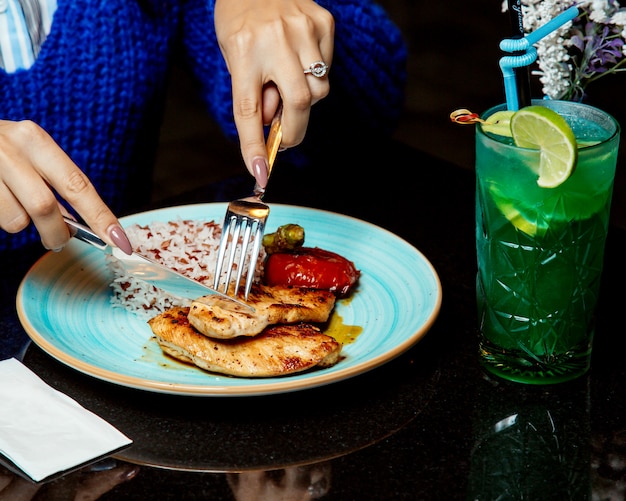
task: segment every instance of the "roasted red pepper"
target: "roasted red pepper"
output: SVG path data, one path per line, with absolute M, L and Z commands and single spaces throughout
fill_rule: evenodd
M 351 261 L 336 253 L 319 248 L 302 247 L 293 252 L 280 252 L 269 255 L 265 264 L 264 279 L 268 285 L 282 285 L 329 290 L 333 292 L 338 296 L 344 296 L 348 294 L 359 278 L 360 272 Z

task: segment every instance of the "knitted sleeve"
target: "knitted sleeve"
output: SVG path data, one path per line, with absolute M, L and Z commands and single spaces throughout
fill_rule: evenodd
M 329 76 L 331 88 L 329 96 L 314 106 L 306 138 L 300 152 L 305 154 L 311 153 L 323 143 L 326 147 L 333 136 L 337 142 L 345 145 L 347 131 L 351 131 L 354 138 L 374 134 L 390 134 L 397 125 L 404 103 L 407 51 L 400 30 L 390 19 L 384 9 L 372 0 L 316 0 L 318 4 L 330 11 L 335 19 L 335 43 L 332 67 Z M 237 139 L 232 112 L 232 99 L 230 77 L 218 46 L 213 25 L 213 12 L 215 0 L 191 0 L 186 6 L 183 23 L 183 42 L 191 69 L 200 82 L 202 95 L 212 116 L 217 120 L 228 138 Z M 307 153 L 307 144 L 312 150 Z
M 370 0 L 317 0 L 318 4 L 331 12 L 335 19 L 335 45 L 332 68 L 330 73 L 331 93 L 336 89 L 341 93 L 342 99 L 349 99 L 351 113 L 355 113 L 355 119 L 364 122 L 374 129 L 380 128 L 389 131 L 395 127 L 404 104 L 404 95 L 406 76 L 407 51 L 400 30 L 389 18 L 383 8 Z

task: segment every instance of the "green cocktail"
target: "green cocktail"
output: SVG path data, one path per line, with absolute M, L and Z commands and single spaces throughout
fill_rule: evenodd
M 545 100 L 533 102 L 553 109 L 566 119 L 574 132 L 578 145 L 578 158 L 573 174 L 557 187 L 547 188 L 538 186 L 539 151 L 515 147 L 511 138 L 487 134 L 478 125 L 476 136 L 476 187 L 477 297 L 480 327 L 480 355 L 483 366 L 489 371 L 507 379 L 526 383 L 545 384 L 566 381 L 584 374 L 589 368 L 594 328 L 594 319 L 599 290 L 619 141 L 620 127 L 611 116 L 592 107 L 571 102 Z M 500 106 L 487 111 L 482 118 L 506 107 Z

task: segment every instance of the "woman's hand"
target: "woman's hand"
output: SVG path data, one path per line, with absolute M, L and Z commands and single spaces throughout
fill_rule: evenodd
M 303 466 L 296 466 L 270 472 L 255 470 L 234 474 L 227 474 L 227 481 L 237 501 L 308 501 L 324 497 L 329 492 L 331 484 L 331 467 L 329 462 Z
M 331 14 L 311 0 L 217 0 L 215 6 L 215 28 L 219 44 L 232 78 L 232 85 L 235 123 L 238 130 L 243 158 L 247 167 L 264 189 L 267 181 L 267 157 L 263 126 L 269 124 L 282 101 L 282 138 L 281 149 L 293 147 L 303 140 L 307 128 L 311 106 L 329 94 L 330 87 L 327 74 L 320 78 L 303 72 L 314 62 L 321 61 L 330 66 L 332 61 L 334 41 L 334 20 Z
M 69 231 L 61 216 L 68 215 L 55 196 L 55 192 L 68 202 L 84 219 L 87 224 L 108 243 L 130 253 L 132 249 L 119 222 L 100 197 L 89 180 L 45 131 L 32 121 L 15 122 L 0 120 L 0 228 L 10 233 L 16 233 L 26 228 L 31 220 L 37 228 L 46 249 L 61 250 L 70 238 Z

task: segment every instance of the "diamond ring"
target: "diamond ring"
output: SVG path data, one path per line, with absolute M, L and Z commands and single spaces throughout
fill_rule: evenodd
M 304 74 L 311 74 L 317 78 L 321 78 L 325 76 L 329 68 L 327 64 L 322 61 L 316 61 L 309 66 L 309 68 L 304 70 Z

